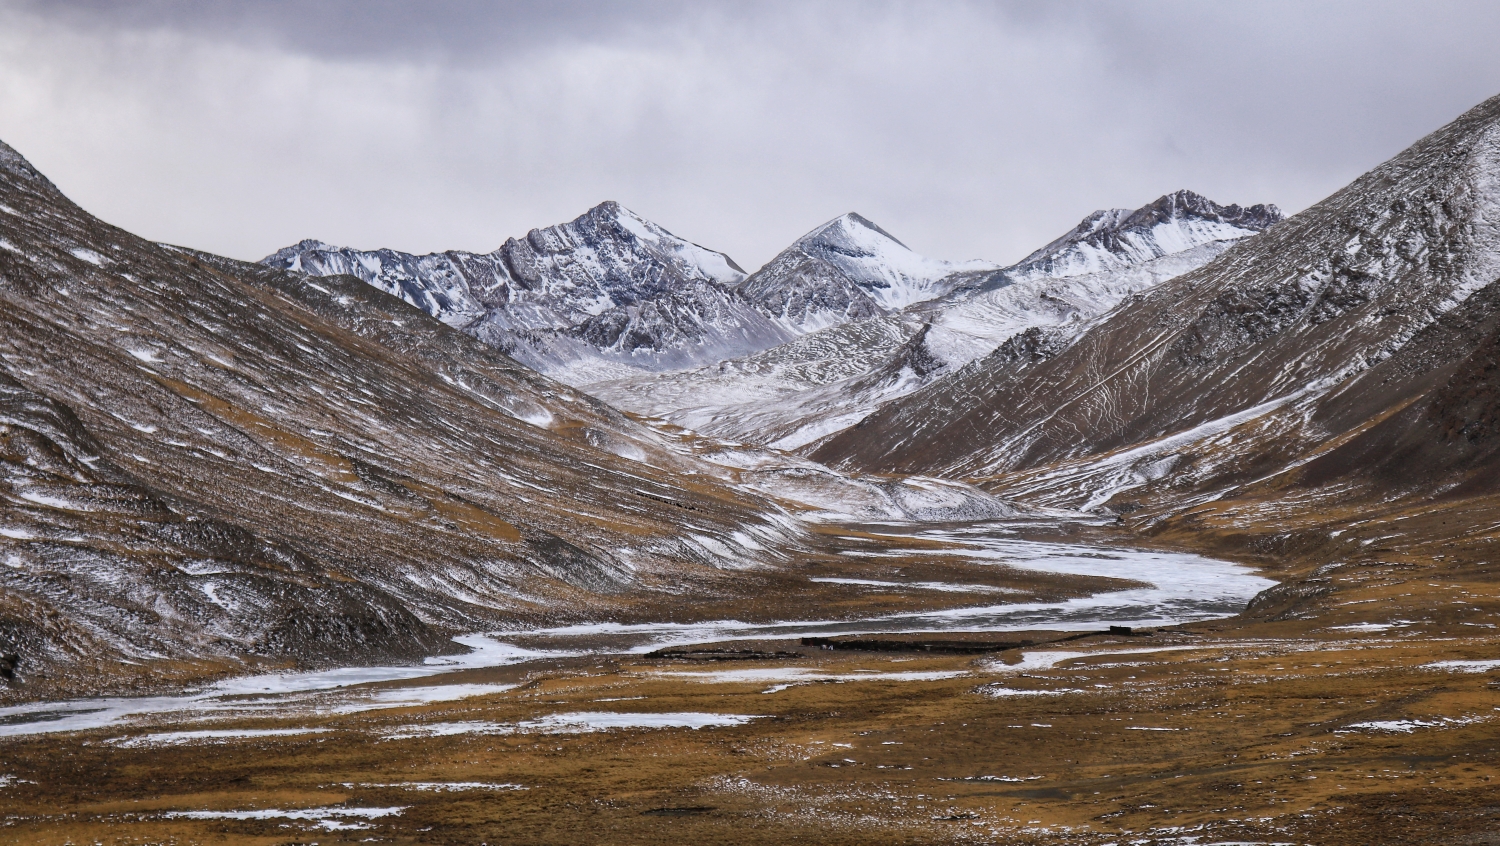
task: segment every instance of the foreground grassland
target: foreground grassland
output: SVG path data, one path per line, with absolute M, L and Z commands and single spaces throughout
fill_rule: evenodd
M 316 729 L 304 734 L 179 740 L 152 737 L 182 728 L 166 722 L 0 741 L 0 843 L 388 843 L 411 844 L 738 843 L 1500 843 L 1500 673 L 1499 586 L 1480 569 L 1406 563 L 1333 570 L 1316 612 L 1278 621 L 1224 620 L 1123 637 L 1102 635 L 1048 645 L 1059 633 L 1030 633 L 1039 645 L 981 655 L 819 649 L 791 641 L 732 644 L 776 656 L 735 661 L 634 656 L 575 658 L 472 671 L 406 683 L 515 685 L 493 694 L 411 707 L 347 713 L 315 707 L 212 725 L 212 729 Z M 737 725 L 583 730 L 566 715 L 594 713 L 754 717 Z

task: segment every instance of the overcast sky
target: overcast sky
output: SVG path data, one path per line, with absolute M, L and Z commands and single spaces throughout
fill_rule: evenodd
M 364 248 L 489 250 L 529 229 L 570 219 L 608 198 L 753 269 L 807 230 L 845 211 L 859 211 L 924 255 L 1014 261 L 1100 207 L 1135 207 L 1183 186 L 1225 203 L 1275 202 L 1290 213 L 1306 207 L 1500 89 L 1500 4 L 1423 2 L 807 2 L 381 2 L 167 2 L 0 0 L 0 134 L 91 212 L 144 236 L 253 260 L 306 236 Z

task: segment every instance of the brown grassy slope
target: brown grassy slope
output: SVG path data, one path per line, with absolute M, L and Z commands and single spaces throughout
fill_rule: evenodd
M 668 449 L 654 434 L 605 405 L 519 366 L 502 354 L 349 277 L 316 280 L 152 243 L 101 222 L 70 202 L 14 152 L 0 144 L 0 565 L 0 653 L 20 653 L 24 679 L 64 673 L 83 690 L 104 683 L 95 669 L 157 659 L 347 661 L 409 659 L 441 647 L 449 633 L 511 620 L 593 613 L 626 591 L 666 594 L 722 582 L 719 567 L 783 561 L 800 535 L 772 504 L 728 485 L 716 468 Z M 762 551 L 739 545 L 735 531 L 757 539 Z

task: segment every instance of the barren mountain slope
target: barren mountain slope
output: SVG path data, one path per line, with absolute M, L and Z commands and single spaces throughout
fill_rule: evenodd
M 1298 421 L 1310 404 L 1347 379 L 1391 356 L 1433 321 L 1500 276 L 1500 102 L 1499 97 L 1482 104 L 1321 203 L 1233 247 L 1211 263 L 1128 300 L 1097 327 L 1062 348 L 1016 342 L 876 414 L 825 444 L 813 457 L 843 466 L 986 477 L 1026 470 L 996 483 L 1010 490 L 1048 490 L 1045 500 L 1076 506 L 1104 504 L 1117 491 L 1173 474 L 1184 453 L 1227 449 L 1229 431 L 1261 419 L 1258 435 L 1238 434 L 1234 451 L 1300 456 L 1330 432 Z
M 720 481 L 730 470 L 694 459 L 608 407 L 516 364 L 501 353 L 350 277 L 308 278 L 146 242 L 83 213 L 8 147 L 0 146 L 0 560 L 0 639 L 17 646 L 28 678 L 71 671 L 74 684 L 89 687 L 86 668 L 96 661 L 267 658 L 360 661 L 430 653 L 451 633 L 558 608 L 576 616 L 622 592 L 679 591 L 721 569 L 776 562 L 801 531 L 776 505 Z

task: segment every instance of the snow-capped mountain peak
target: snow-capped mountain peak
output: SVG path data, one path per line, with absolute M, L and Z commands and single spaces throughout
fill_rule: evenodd
M 261 264 L 316 276 L 349 274 L 403 299 L 438 318 L 508 352 L 525 363 L 577 385 L 635 369 L 683 367 L 758 350 L 791 338 L 791 334 L 751 307 L 734 291 L 746 274 L 730 257 L 679 237 L 613 201 L 603 202 L 568 223 L 531 230 L 522 238 L 510 238 L 490 254 L 453 251 L 418 256 L 398 251 L 345 249 L 309 239 L 268 256 Z
M 822 225 L 802 237 L 745 281 L 740 290 L 763 312 L 797 331 L 813 331 L 848 321 L 884 314 L 949 292 L 957 281 L 955 274 L 998 270 L 998 266 L 983 261 L 953 262 L 925 258 L 866 218 L 851 211 Z
M 1184 251 L 1209 242 L 1233 240 L 1260 232 L 1283 218 L 1278 207 L 1267 204 L 1222 206 L 1191 190 L 1178 190 L 1136 210 L 1114 209 L 1097 211 L 1084 218 L 1074 229 L 1046 245 L 1006 271 L 1006 282 L 1039 276 L 1065 277 L 1118 269 Z

